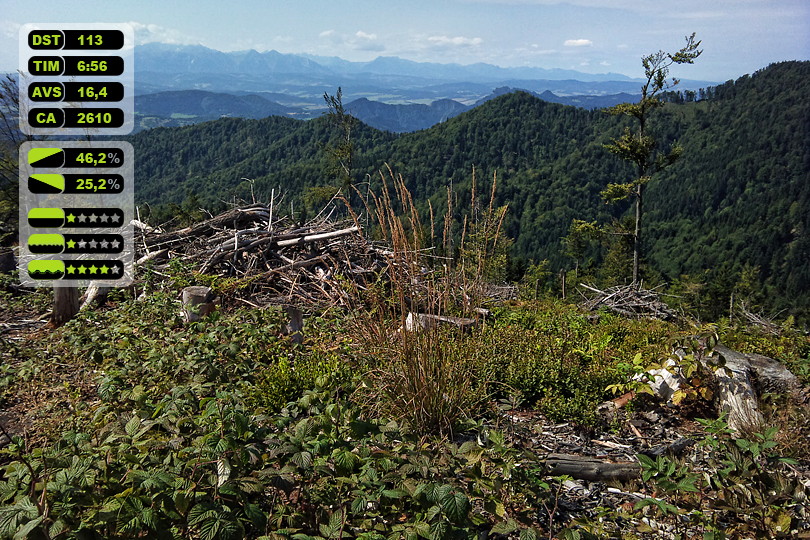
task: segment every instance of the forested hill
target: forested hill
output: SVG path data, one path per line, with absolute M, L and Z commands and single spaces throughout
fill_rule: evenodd
M 649 255 L 650 273 L 672 280 L 686 273 L 723 293 L 733 287 L 744 267 L 759 270 L 758 279 L 771 293 L 770 306 L 810 309 L 810 104 L 805 98 L 810 88 L 810 62 L 785 62 L 706 91 L 704 101 L 669 104 L 655 114 L 650 127 L 660 138 L 680 141 L 685 150 L 683 158 L 651 182 L 645 202 L 645 242 Z M 489 179 L 497 169 L 499 181 L 498 200 L 511 206 L 507 233 L 515 239 L 514 256 L 549 261 L 553 269 L 571 267 L 560 242 L 574 218 L 607 222 L 627 209 L 602 203 L 598 193 L 609 183 L 627 180 L 631 172 L 625 164 L 604 149 L 603 144 L 620 133 L 626 121 L 599 111 L 590 111 L 546 102 L 521 92 L 501 96 L 430 129 L 397 137 L 361 125 L 352 132 L 357 149 L 355 179 L 361 181 L 388 163 L 405 177 L 416 198 L 441 204 L 451 181 L 463 201 L 475 165 L 478 179 Z M 281 187 L 299 211 L 305 207 L 299 199 L 308 187 L 333 184 L 324 145 L 338 135 L 324 118 L 306 122 L 273 117 L 260 120 L 225 119 L 188 127 L 150 130 L 133 136 L 137 159 L 137 200 L 155 205 L 170 203 L 211 206 L 235 198 L 268 197 L 271 188 Z

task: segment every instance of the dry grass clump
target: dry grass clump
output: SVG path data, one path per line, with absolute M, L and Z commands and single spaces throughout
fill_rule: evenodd
M 493 201 L 496 183 L 493 179 L 488 208 L 482 212 L 478 205 L 474 175 L 470 208 L 459 220 L 455 216 L 456 194 L 448 187 L 446 215 L 437 220 L 432 204 L 428 204 L 429 222 L 425 224 L 402 177 L 388 168 L 387 173 L 380 172 L 381 184 L 376 191 L 369 190 L 361 199 L 373 223 L 371 233 L 387 247 L 387 266 L 378 283 L 357 292 L 358 304 L 354 319 L 356 334 L 374 360 L 368 373 L 368 384 L 360 389 L 361 400 L 378 414 L 398 420 L 414 432 L 448 435 L 465 419 L 475 415 L 487 401 L 486 381 L 477 380 L 480 345 L 477 335 L 452 326 L 440 325 L 409 332 L 405 327 L 409 313 L 474 317 L 482 298 L 486 274 L 491 273 L 493 256 L 504 243 L 501 230 L 506 208 L 496 208 Z M 441 233 L 437 234 L 436 223 L 441 223 Z

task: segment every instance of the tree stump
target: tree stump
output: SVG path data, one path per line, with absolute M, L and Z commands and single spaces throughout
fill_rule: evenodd
M 79 300 L 79 293 L 77 287 L 54 287 L 54 299 L 53 308 L 50 321 L 50 326 L 57 328 L 63 325 L 79 312 L 80 307 Z
M 219 303 L 219 297 L 215 297 L 210 288 L 205 286 L 191 286 L 183 289 L 182 294 L 183 315 L 187 322 L 193 322 L 198 321 L 215 310 Z
M 303 330 L 304 324 L 302 311 L 297 307 L 286 305 L 284 308 L 289 320 L 282 329 L 282 334 L 288 337 L 294 343 L 299 344 L 303 343 Z
M 725 367 L 714 370 L 714 377 L 717 384 L 716 405 L 719 413 L 727 413 L 727 421 L 730 428 L 736 431 L 756 430 L 762 426 L 763 418 L 759 409 L 758 396 L 765 392 L 788 393 L 796 399 L 802 399 L 802 386 L 797 377 L 778 361 L 758 354 L 739 353 L 718 343 L 713 349 L 725 358 Z M 675 392 L 687 382 L 680 373 L 678 359 L 683 351 L 675 351 L 675 358 L 667 359 L 663 369 L 650 370 L 653 379 L 648 383 L 656 396 L 665 401 L 670 400 Z M 607 406 L 603 404 L 600 408 Z
M 14 271 L 17 267 L 17 263 L 15 255 L 13 249 L 0 249 L 0 273 L 10 273 Z

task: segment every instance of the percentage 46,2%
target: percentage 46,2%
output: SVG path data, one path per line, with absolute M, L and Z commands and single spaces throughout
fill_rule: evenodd
M 96 166 L 108 164 L 113 165 L 117 165 L 121 163 L 121 158 L 117 153 L 113 152 L 106 153 L 102 152 L 97 153 L 91 152 L 86 152 L 84 153 L 80 153 L 76 158 L 76 162 L 91 166 Z

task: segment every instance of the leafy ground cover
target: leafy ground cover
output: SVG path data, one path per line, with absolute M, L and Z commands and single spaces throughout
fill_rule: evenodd
M 695 330 L 655 321 L 628 321 L 604 313 L 594 317 L 554 299 L 495 308 L 492 319 L 472 333 L 436 331 L 406 343 L 391 321 L 384 324 L 387 346 L 357 329 L 368 320 L 327 314 L 308 318 L 306 343 L 296 346 L 281 335 L 282 312 L 232 307 L 195 324 L 181 322 L 176 290 L 158 288 L 139 302 L 118 293 L 105 309 L 87 310 L 60 330 L 4 335 L 2 391 L 4 415 L 15 414 L 17 423 L 6 423 L 0 482 L 0 538 L 60 538 L 464 538 L 745 537 L 789 537 L 807 529 L 807 411 L 771 397 L 769 417 L 775 427 L 743 436 L 729 432 L 721 418 L 691 423 L 698 445 L 688 458 L 638 456 L 643 476 L 632 485 L 613 487 L 622 493 L 636 493 L 619 504 L 579 508 L 572 503 L 571 479 L 547 476 L 543 449 L 531 441 L 553 424 L 574 426 L 584 439 L 629 433 L 625 419 L 607 425 L 595 412 L 596 405 L 613 396 L 607 387 L 627 382 L 636 357 L 653 361 L 667 352 L 668 344 Z M 776 338 L 721 327 L 730 345 L 754 348 L 806 373 L 810 342 L 798 333 Z M 18 292 L 6 291 L 8 310 L 32 303 Z M 531 413 L 536 420 L 519 426 L 507 418 Z M 643 399 L 628 414 L 644 410 Z

